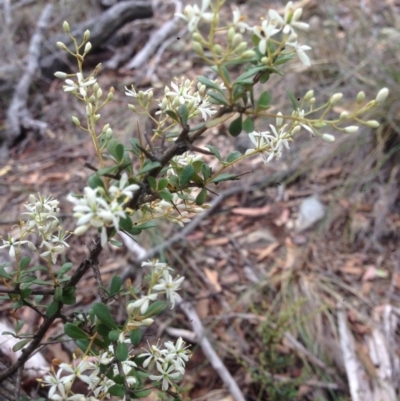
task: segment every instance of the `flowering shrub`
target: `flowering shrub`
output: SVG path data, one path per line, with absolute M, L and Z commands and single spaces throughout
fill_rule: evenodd
M 139 135 L 126 146 L 115 137 L 110 122 L 99 129 L 100 110 L 113 100 L 113 87 L 105 95 L 96 80 L 100 65 L 87 76 L 83 69 L 85 57 L 91 49 L 90 32 L 86 31 L 81 44 L 71 35 L 69 24 L 64 22 L 63 28 L 73 41 L 74 49 L 68 49 L 62 42 L 56 44 L 75 58 L 77 63 L 77 73 L 56 72 L 55 76 L 65 80 L 64 91 L 69 92 L 82 102 L 86 116 L 84 121 L 72 116 L 73 123 L 91 136 L 98 161 L 95 171 L 80 194 L 70 194 L 77 226 L 72 235 L 81 235 L 91 230 L 100 234 L 88 257 L 76 269 L 68 262 L 59 267 L 58 257 L 68 246 L 67 240 L 71 233 L 64 232 L 58 217 L 58 200 L 31 195 L 26 205 L 28 220 L 20 222 L 18 239 L 9 237 L 3 240 L 2 248 L 8 248 L 12 264 L 0 267 L 0 276 L 7 289 L 5 298 L 14 300 L 12 308 L 30 307 L 44 319 L 38 331 L 15 345 L 14 351 L 25 348 L 19 361 L 0 375 L 0 382 L 17 371 L 39 346 L 52 323 L 59 318 L 64 321 L 65 335 L 76 341 L 82 355 L 71 364 L 61 363 L 40 381 L 49 388 L 48 398 L 54 400 L 103 400 L 115 396 L 128 400 L 146 397 L 154 386 L 180 400 L 178 383 L 182 378 L 191 352 L 180 337 L 175 343 L 168 341 L 162 346 L 149 344 L 145 353 L 139 347 L 142 342 L 141 326 L 151 326 L 155 318 L 169 305 L 173 308 L 180 300 L 179 291 L 185 277 L 176 277 L 168 264 L 153 260 L 143 263 L 142 268 L 148 270 L 146 294 L 132 287 L 118 276 L 113 277 L 108 288 L 99 288 L 105 295 L 86 312 L 67 317 L 62 312 L 64 305 L 76 305 L 75 286 L 90 268 L 96 269 L 100 252 L 120 231 L 134 237 L 164 219 L 182 226 L 209 206 L 206 202 L 210 184 L 239 179 L 237 175 L 225 171 L 244 158 L 259 155 L 265 164 L 280 157 L 297 135 L 304 132 L 330 142 L 336 140 L 331 132 L 354 133 L 360 125 L 376 127 L 380 124 L 374 120 L 363 120 L 362 115 L 384 101 L 388 94 L 387 88 L 381 89 L 375 99 L 365 103 L 365 93 L 358 93 L 356 110 L 342 112 L 333 118 L 327 118 L 342 99 L 342 93 L 333 94 L 326 103 L 318 104 L 312 88 L 298 101 L 291 95 L 292 112 L 270 113 L 272 94 L 265 90 L 257 97 L 253 88 L 264 85 L 274 74 L 282 75 L 281 66 L 297 58 L 307 67 L 312 63 L 306 52 L 312 48 L 302 43 L 297 33 L 308 29 L 308 24 L 300 20 L 303 10 L 294 8 L 292 2 L 287 3 L 283 16 L 271 9 L 259 26 L 249 26 L 237 7 L 233 7 L 232 21 L 221 22 L 219 17 L 224 0 L 202 0 L 201 6 L 187 6 L 181 16 L 187 23 L 192 37 L 193 49 L 212 70 L 212 77 L 199 76 L 196 83 L 187 79 L 175 80 L 166 86 L 161 99 L 154 99 L 153 89 L 139 91 L 133 86 L 125 91 L 134 103 L 128 106 L 133 113 L 143 114 L 152 121 L 154 128 L 151 136 Z M 194 143 L 211 128 L 230 120 L 229 134 L 236 136 L 242 133 L 249 136 L 252 147 L 242 154 L 236 150 L 223 159 L 216 147 L 208 145 L 208 150 L 196 147 Z M 131 297 L 126 306 L 127 319 L 119 325 L 110 312 L 109 303 L 121 295 Z M 31 267 L 31 258 L 21 255 L 25 247 L 38 254 L 44 265 Z M 87 394 L 74 393 L 72 387 L 77 378 L 87 384 Z M 256 129 L 255 117 L 269 118 L 268 130 Z M 202 158 L 202 154 L 213 155 L 220 163 L 214 170 Z M 36 270 L 48 273 L 48 280 L 37 279 Z M 239 76 L 233 75 L 232 66 L 242 68 Z M 40 245 L 36 246 L 32 238 L 35 234 L 41 239 Z M 154 116 L 150 111 L 154 104 L 159 108 Z M 44 295 L 51 295 L 50 303 L 44 301 Z M 18 337 L 19 321 L 14 336 Z

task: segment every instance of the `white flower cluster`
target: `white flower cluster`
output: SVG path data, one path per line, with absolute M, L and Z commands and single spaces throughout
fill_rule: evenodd
M 144 218 L 150 217 L 154 219 L 164 218 L 173 223 L 177 224 L 181 227 L 183 227 L 185 223 L 189 223 L 191 220 L 191 215 L 201 213 L 211 205 L 207 204 L 197 205 L 194 200 L 189 194 L 185 193 L 185 199 L 180 198 L 177 193 L 173 193 L 171 201 L 164 200 L 164 199 L 151 202 L 142 206 L 141 210 Z
M 202 156 L 198 154 L 196 154 L 188 151 L 180 155 L 175 156 L 171 159 L 170 163 L 171 167 L 172 168 L 168 169 L 167 175 L 177 175 L 175 169 L 176 168 L 183 168 L 188 165 L 193 165 L 194 162 L 202 160 Z
M 253 153 L 257 151 L 265 164 L 271 161 L 274 157 L 278 159 L 282 156 L 282 151 L 283 147 L 289 149 L 289 143 L 292 135 L 300 130 L 300 127 L 295 127 L 290 131 L 287 130 L 287 124 L 283 124 L 283 120 L 279 112 L 276 121 L 276 126 L 269 124 L 271 131 L 257 132 L 256 130 L 249 134 L 249 138 L 254 145 L 254 149 L 248 149 L 245 154 Z
M 60 229 L 57 215 L 59 212 L 59 201 L 49 197 L 45 197 L 40 195 L 36 196 L 32 194 L 29 197 L 29 202 L 23 206 L 29 211 L 22 213 L 28 215 L 29 219 L 25 222 L 20 222 L 20 238 L 17 240 L 9 235 L 7 240 L 3 240 L 3 244 L 0 248 L 10 248 L 9 253 L 10 257 L 14 258 L 19 251 L 21 246 L 25 244 L 32 250 L 37 251 L 36 247 L 32 242 L 24 239 L 31 233 L 37 233 L 40 237 L 42 241 L 38 248 L 45 248 L 45 251 L 40 253 L 40 256 L 50 261 L 55 264 L 58 256 L 69 246 L 66 242 L 68 235 Z M 58 231 L 56 235 L 54 231 Z
M 78 219 L 76 223 L 78 227 L 74 231 L 74 235 L 81 235 L 87 231 L 91 226 L 101 230 L 101 242 L 102 246 L 106 245 L 108 239 L 107 232 L 107 227 L 114 227 L 117 232 L 119 231 L 119 222 L 121 218 L 126 218 L 126 214 L 123 206 L 133 197 L 133 192 L 139 189 L 138 184 L 128 184 L 128 177 L 126 173 L 123 173 L 118 183 L 113 183 L 109 189 L 108 194 L 100 187 L 93 189 L 89 187 L 85 187 L 83 197 L 79 198 L 71 196 L 67 199 L 76 204 L 73 209 L 75 218 Z
M 184 104 L 187 106 L 188 112 L 188 118 L 193 118 L 201 114 L 201 117 L 205 120 L 213 115 L 216 111 L 209 101 L 209 98 L 206 92 L 206 86 L 200 83 L 197 84 L 197 90 L 194 89 L 194 81 L 190 81 L 189 79 L 179 81 L 175 78 L 175 82 L 171 82 L 171 89 L 167 85 L 164 90 L 164 96 L 158 105 L 159 109 L 155 114 L 163 114 L 169 111 L 173 111 L 177 112 L 180 106 Z
M 269 10 L 268 16 L 262 20 L 261 25 L 250 26 L 245 22 L 245 18 L 241 15 L 240 11 L 236 5 L 233 9 L 233 20 L 230 26 L 231 31 L 228 35 L 228 39 L 233 39 L 233 43 L 241 46 L 240 51 L 237 48 L 234 53 L 241 53 L 245 51 L 242 44 L 242 38 L 240 34 L 234 32 L 237 28 L 242 34 L 247 30 L 251 32 L 259 38 L 258 49 L 262 55 L 266 55 L 268 47 L 267 44 L 270 39 L 280 33 L 283 35 L 281 41 L 275 41 L 281 49 L 286 46 L 290 47 L 298 56 L 304 65 L 310 66 L 310 60 L 305 51 L 310 50 L 311 47 L 299 44 L 297 30 L 309 30 L 309 24 L 299 21 L 302 14 L 302 8 L 295 9 L 292 0 L 286 4 L 283 17 L 276 10 Z M 210 0 L 203 0 L 201 8 L 197 6 L 186 6 L 183 14 L 176 14 L 187 21 L 189 31 L 192 32 L 196 30 L 199 23 L 202 21 L 210 23 L 217 17 L 213 13 L 208 11 Z M 196 46 L 201 42 L 195 42 Z
M 107 365 L 112 364 L 111 368 L 114 376 L 120 373 L 117 365 L 115 361 L 114 348 L 111 344 L 106 351 L 97 357 L 85 357 L 77 363 L 75 359 L 72 364 L 62 363 L 59 366 L 57 371 L 45 376 L 41 380 L 43 386 L 49 386 L 48 399 L 59 401 L 96 401 L 112 398 L 109 391 L 112 386 L 116 385 L 115 381 L 101 373 L 100 365 Z M 156 361 L 156 367 L 159 373 L 158 375 L 149 375 L 150 380 L 157 381 L 162 380 L 162 388 L 164 391 L 168 389 L 170 385 L 173 385 L 172 381 L 179 380 L 184 373 L 186 363 L 190 357 L 190 352 L 180 337 L 175 344 L 170 341 L 164 343 L 164 349 L 161 349 L 157 346 L 151 346 L 150 351 L 137 356 L 146 358 L 143 363 L 143 368 L 146 368 L 152 360 Z M 137 365 L 133 360 L 129 359 L 120 362 L 122 369 L 128 388 L 136 387 L 137 381 L 133 373 Z M 78 379 L 85 383 L 88 387 L 88 394 L 75 393 L 71 390 L 74 383 Z M 131 350 L 130 357 L 133 359 L 134 356 Z
M 138 315 L 138 309 L 142 315 L 144 315 L 149 306 L 150 302 L 156 300 L 159 296 L 164 294 L 170 303 L 171 305 L 171 309 L 175 307 L 175 302 L 181 300 L 180 295 L 176 292 L 180 290 L 180 286 L 184 280 L 184 276 L 174 279 L 170 273 L 173 269 L 166 264 L 161 262 L 157 259 L 153 259 L 152 261 L 144 262 L 140 265 L 144 268 L 151 268 L 151 281 L 148 295 L 144 296 L 127 304 L 127 311 L 130 321 Z

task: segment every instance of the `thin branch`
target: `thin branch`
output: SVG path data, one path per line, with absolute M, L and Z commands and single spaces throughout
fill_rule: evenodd
M 41 342 L 48 330 L 56 319 L 60 317 L 60 313 L 64 305 L 60 302 L 56 312 L 50 317 L 46 317 L 39 328 L 33 339 L 26 348 L 23 349 L 18 361 L 8 368 L 0 373 L 0 384 L 15 373 L 20 367 L 24 366 L 25 362 L 29 359 L 33 352 L 40 346 Z M 97 240 L 95 246 L 91 251 L 89 257 L 84 260 L 79 266 L 64 287 L 64 289 L 75 287 L 84 275 L 94 264 L 98 263 L 98 258 L 102 250 L 100 240 Z

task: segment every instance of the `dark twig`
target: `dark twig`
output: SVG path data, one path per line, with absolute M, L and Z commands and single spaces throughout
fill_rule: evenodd
M 23 366 L 20 366 L 17 372 L 16 379 L 16 387 L 15 385 L 16 390 L 15 397 L 15 401 L 20 401 L 21 385 L 21 380 L 23 368 Z
M 41 342 L 48 330 L 56 319 L 60 317 L 60 312 L 64 305 L 60 302 L 56 312 L 51 316 L 45 318 L 38 330 L 33 339 L 26 348 L 22 350 L 22 353 L 17 362 L 5 370 L 0 373 L 0 384 L 16 372 L 19 368 L 23 367 L 25 363 L 36 349 L 40 346 Z M 95 246 L 91 251 L 89 257 L 84 260 L 79 266 L 64 287 L 64 289 L 75 287 L 77 283 L 81 280 L 84 275 L 93 265 L 98 263 L 98 258 L 102 250 L 100 240 L 97 240 Z
M 102 303 L 106 304 L 107 300 L 107 297 L 104 290 L 104 286 L 99 268 L 98 263 L 94 263 L 92 266 L 93 273 L 97 284 L 98 285 L 100 298 L 102 302 Z
M 54 294 L 54 290 L 46 289 L 32 289 L 31 295 L 52 295 Z M 20 294 L 22 290 L 18 289 L 11 289 L 0 287 L 0 293 L 11 294 Z

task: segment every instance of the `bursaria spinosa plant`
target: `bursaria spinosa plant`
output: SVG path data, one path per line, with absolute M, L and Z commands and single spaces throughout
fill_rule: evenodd
M 56 76 L 64 80 L 63 90 L 78 98 L 86 112 L 83 119 L 72 116 L 73 123 L 91 137 L 97 161 L 86 187 L 79 193 L 69 195 L 77 225 L 73 233 L 66 233 L 58 217 L 58 200 L 33 194 L 25 206 L 28 219 L 20 222 L 18 238 L 6 237 L 1 248 L 8 248 L 12 264 L 0 267 L 0 277 L 7 289 L 3 298 L 13 300 L 12 309 L 31 308 L 43 318 L 36 335 L 25 336 L 14 348 L 14 352 L 25 347 L 19 361 L 0 375 L 0 381 L 15 373 L 41 344 L 48 329 L 56 319 L 63 319 L 66 336 L 76 341 L 79 352 L 72 364 L 61 363 L 41 379 L 42 386 L 48 387 L 48 398 L 52 400 L 105 400 L 113 396 L 128 400 L 146 397 L 154 387 L 180 400 L 180 383 L 191 352 L 180 337 L 177 341 L 145 345 L 142 341 L 142 329 L 153 324 L 158 315 L 169 306 L 173 309 L 181 300 L 179 291 L 185 282 L 168 264 L 155 259 L 142 264 L 146 277 L 141 288 L 136 288 L 116 275 L 108 286 L 103 286 L 100 279 L 101 301 L 94 303 L 89 311 L 66 316 L 63 312 L 64 305 L 76 305 L 75 286 L 90 268 L 97 269 L 99 253 L 108 243 L 119 244 L 114 238 L 120 231 L 134 237 L 163 219 L 183 226 L 209 206 L 206 202 L 212 184 L 240 179 L 229 168 L 247 157 L 260 157 L 266 163 L 281 157 L 299 134 L 313 135 L 328 143 L 335 140 L 335 133 L 351 134 L 357 131 L 359 126 L 379 127 L 376 120 L 364 120 L 362 116 L 383 102 L 389 94 L 386 88 L 381 89 L 374 100 L 366 101 L 363 91 L 357 95 L 355 110 L 343 111 L 335 116 L 335 107 L 342 99 L 342 93 L 333 93 L 326 102 L 318 102 L 311 87 L 299 101 L 290 95 L 292 109 L 271 113 L 272 92 L 262 89 L 273 75 L 283 76 L 283 66 L 290 62 L 300 62 L 305 66 L 310 66 L 309 46 L 302 41 L 301 33 L 310 27 L 301 20 L 302 10 L 287 2 L 283 15 L 272 9 L 253 27 L 234 5 L 230 20 L 219 20 L 224 0 L 202 0 L 200 5 L 187 6 L 180 18 L 188 25 L 194 52 L 211 68 L 208 77 L 200 76 L 194 81 L 184 78 L 175 79 L 165 87 L 159 98 L 152 89 L 139 90 L 133 86 L 125 89 L 133 115 L 142 114 L 152 121 L 152 133 L 137 132 L 128 145 L 121 143 L 114 134 L 111 122 L 100 126 L 101 110 L 113 100 L 114 88 L 103 92 L 96 78 L 101 69 L 100 64 L 89 74 L 84 69 L 85 56 L 91 51 L 90 32 L 86 31 L 81 43 L 71 35 L 69 24 L 64 21 L 63 28 L 73 41 L 72 50 L 59 41 L 58 46 L 77 61 L 76 73 L 56 72 Z M 229 133 L 233 136 L 248 135 L 252 146 L 243 153 L 236 151 L 223 158 L 218 150 L 209 144 L 207 150 L 196 146 L 196 141 L 212 128 L 229 120 Z M 85 234 L 99 236 L 88 258 L 77 267 L 68 262 L 60 265 L 59 256 L 68 246 L 68 236 Z M 111 304 L 127 299 L 125 321 L 115 321 L 110 310 Z M 78 378 L 87 385 L 87 393 L 74 393 L 73 384 Z M 31 267 L 31 258 L 26 256 L 26 251 L 36 252 L 43 264 Z M 212 169 L 203 158 L 204 154 L 214 156 L 220 164 Z M 13 335 L 17 337 L 22 323 L 18 321 Z M 269 123 L 258 127 L 259 118 Z M 149 112 L 156 107 L 156 114 Z

